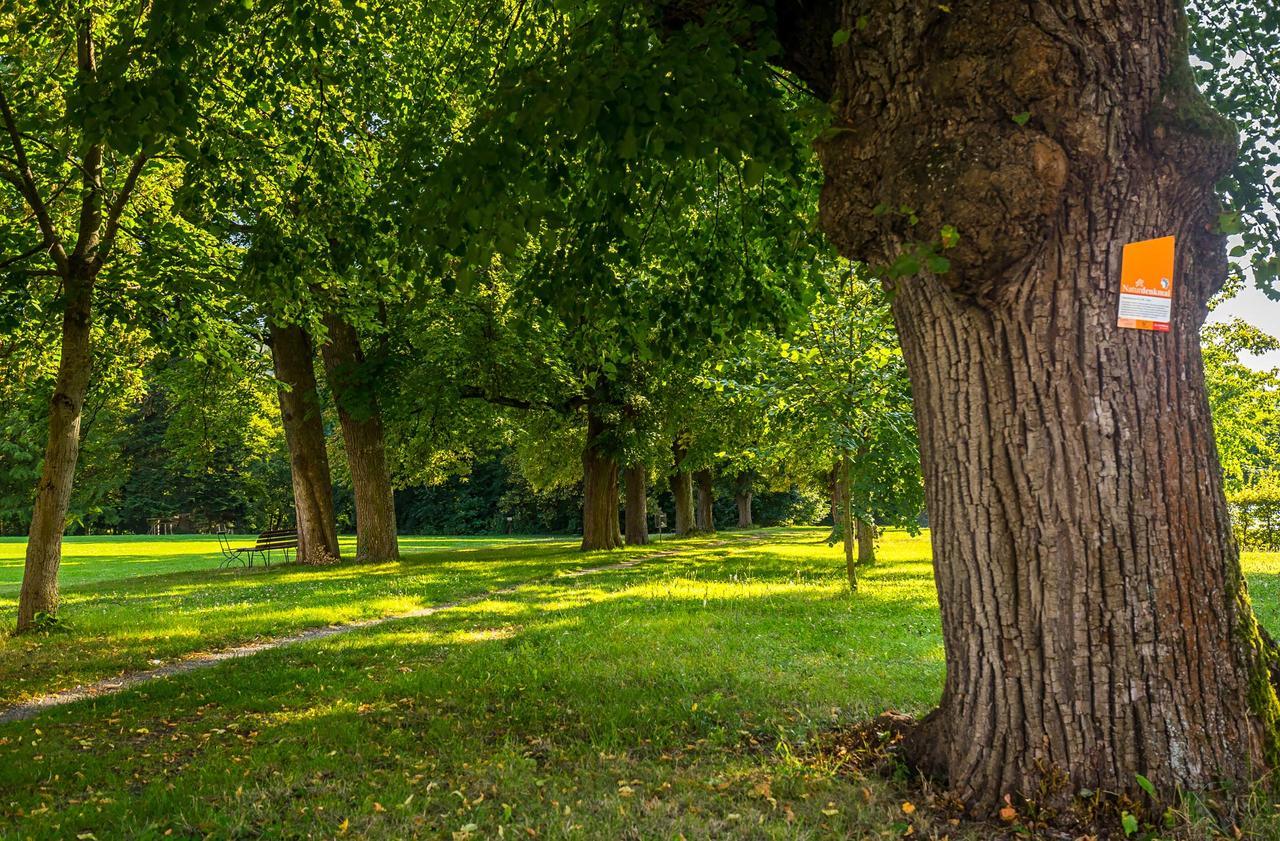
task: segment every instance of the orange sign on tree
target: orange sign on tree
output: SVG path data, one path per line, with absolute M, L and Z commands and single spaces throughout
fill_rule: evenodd
M 1174 273 L 1175 237 L 1170 236 L 1126 244 L 1122 253 L 1121 287 L 1117 325 L 1121 327 L 1168 332 L 1170 328 Z

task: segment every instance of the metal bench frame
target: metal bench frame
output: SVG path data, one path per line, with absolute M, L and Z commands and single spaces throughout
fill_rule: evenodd
M 258 536 L 253 546 L 232 547 L 230 543 L 228 533 L 220 531 L 216 533 L 223 556 L 221 567 L 225 568 L 238 564 L 252 568 L 255 554 L 260 556 L 265 567 L 269 568 L 272 552 L 282 552 L 285 564 L 289 562 L 291 552 L 296 551 L 299 544 L 296 529 L 267 530 Z

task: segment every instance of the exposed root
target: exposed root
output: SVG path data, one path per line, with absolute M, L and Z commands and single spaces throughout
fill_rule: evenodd
M 1217 791 L 1184 798 L 1167 808 L 1138 797 L 1100 791 L 1077 792 L 1063 800 L 1052 793 L 1066 783 L 1052 768 L 1045 768 L 1045 789 L 1007 797 L 995 814 L 974 812 L 948 788 L 945 761 L 946 733 L 938 709 L 920 718 L 889 711 L 867 721 L 816 733 L 799 754 L 807 764 L 839 776 L 857 779 L 875 775 L 907 786 L 900 794 L 913 804 L 912 836 L 923 838 L 949 838 L 967 824 L 960 837 L 1003 839 L 1039 838 L 1045 841 L 1115 841 L 1136 837 L 1157 837 L 1179 841 L 1199 841 L 1211 837 L 1241 837 L 1238 825 L 1247 824 L 1250 813 L 1266 812 L 1270 802 L 1265 785 L 1245 795 L 1246 802 L 1257 798 L 1260 803 L 1240 802 L 1240 792 Z M 1280 665 L 1280 648 L 1267 637 L 1273 677 Z

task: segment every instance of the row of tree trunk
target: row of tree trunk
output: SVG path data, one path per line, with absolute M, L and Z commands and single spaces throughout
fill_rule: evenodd
M 647 514 L 647 467 L 642 464 L 631 464 L 623 471 L 625 487 L 624 532 L 618 531 L 619 463 L 601 442 L 607 430 L 604 421 L 588 407 L 587 441 L 583 451 L 584 490 L 582 550 L 614 549 L 624 545 L 646 545 L 649 541 Z M 683 536 L 715 532 L 713 474 L 709 468 L 691 472 L 685 468 L 689 452 L 680 437 L 673 445 L 673 470 L 669 478 L 670 489 L 675 501 L 675 534 Z M 739 528 L 753 525 L 750 476 L 744 473 L 738 477 L 735 492 Z
M 269 341 L 278 388 L 282 420 L 289 452 L 299 545 L 298 556 L 303 563 L 329 563 L 340 559 L 333 500 L 333 489 L 321 407 L 314 367 L 314 347 L 305 327 L 272 323 Z M 386 562 L 399 557 L 393 494 L 386 459 L 383 426 L 376 396 L 361 384 L 367 364 L 355 328 L 346 320 L 332 315 L 324 319 L 329 338 L 321 350 L 328 383 L 338 411 L 355 499 L 358 562 Z

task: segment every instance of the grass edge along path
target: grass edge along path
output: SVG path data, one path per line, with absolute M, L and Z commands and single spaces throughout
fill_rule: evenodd
M 383 616 L 314 628 L 209 652 L 197 652 L 151 669 L 123 674 L 40 696 L 0 709 L 0 724 L 30 719 L 45 710 L 85 700 L 119 693 L 141 684 L 210 667 L 231 659 L 251 656 L 261 652 L 331 637 L 400 620 L 425 617 L 559 579 L 573 578 L 609 571 L 628 569 L 650 560 L 680 554 L 679 547 L 658 551 L 621 561 L 559 572 L 500 588 L 472 594 L 452 601 Z M 732 540 L 719 540 L 698 545 L 703 548 L 759 539 L 753 536 Z

